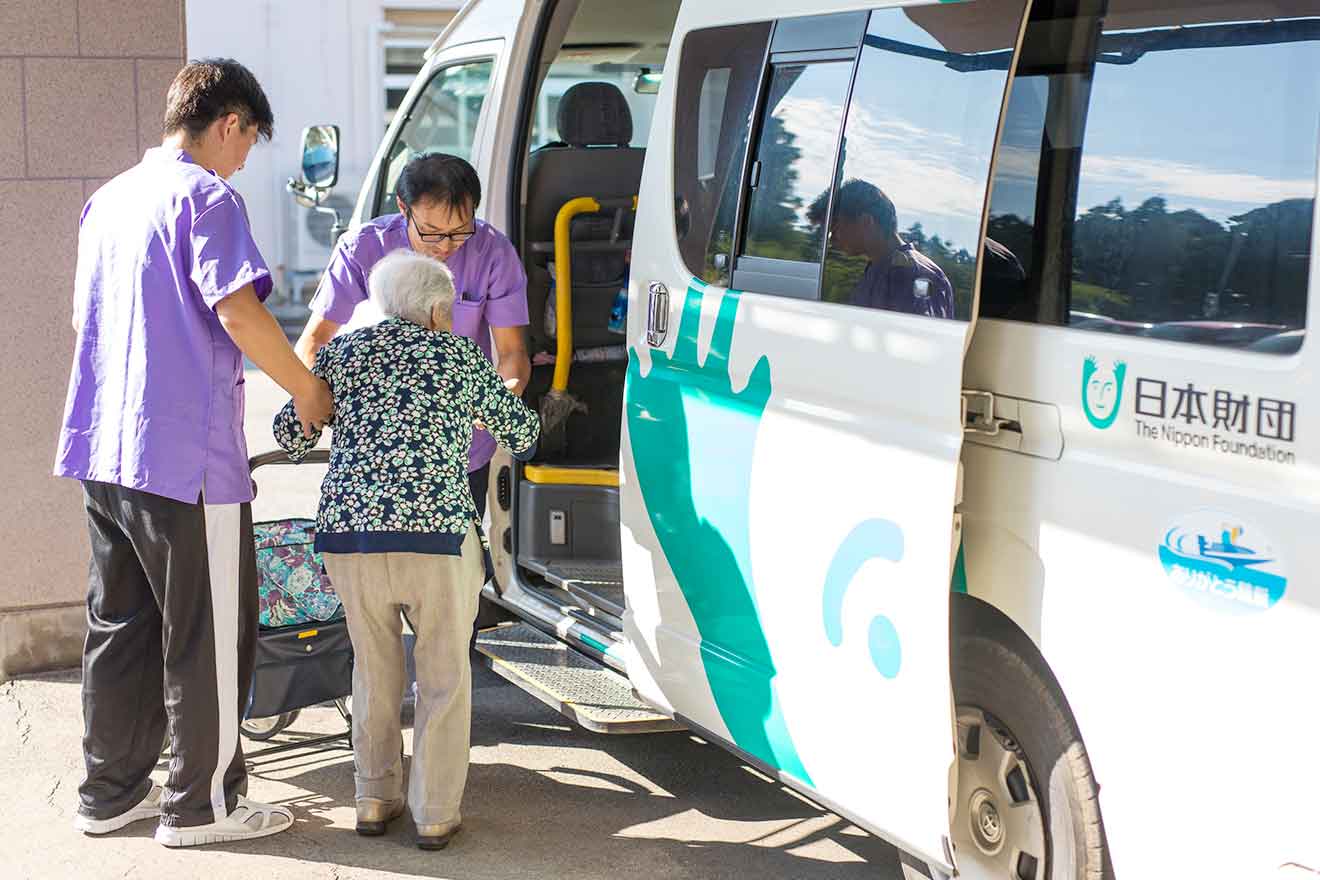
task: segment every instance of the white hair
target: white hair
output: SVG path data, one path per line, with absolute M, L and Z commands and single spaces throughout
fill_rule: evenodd
M 449 318 L 456 295 L 451 271 L 440 261 L 407 249 L 399 249 L 388 254 L 375 265 L 370 274 L 368 283 L 370 299 L 383 314 L 405 319 L 423 326 L 430 326 L 433 310 L 438 306 L 442 315 Z

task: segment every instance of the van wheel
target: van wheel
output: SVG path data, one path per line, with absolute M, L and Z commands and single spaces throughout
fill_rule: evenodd
M 959 598 L 954 609 L 955 642 L 953 680 L 956 707 L 958 762 L 952 833 L 960 876 L 982 880 L 1104 880 L 1109 876 L 1097 786 L 1077 726 L 1053 677 L 1025 635 L 980 600 Z

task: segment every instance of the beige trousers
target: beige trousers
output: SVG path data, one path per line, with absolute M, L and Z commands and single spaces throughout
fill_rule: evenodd
M 405 668 L 400 615 L 405 614 L 416 635 L 414 654 L 417 686 L 412 759 L 407 801 L 416 824 L 442 824 L 460 821 L 460 804 L 468 772 L 471 718 L 470 640 L 478 605 L 483 569 L 481 546 L 475 530 L 469 531 L 459 556 L 410 553 L 322 554 L 328 575 L 342 601 L 355 654 L 352 711 L 356 797 L 391 800 L 403 797 L 400 712 L 405 680 Z

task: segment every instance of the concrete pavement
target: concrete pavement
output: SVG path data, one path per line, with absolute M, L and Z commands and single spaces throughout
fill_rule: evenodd
M 384 838 L 362 839 L 353 832 L 351 753 L 342 749 L 252 757 L 251 797 L 291 806 L 297 819 L 293 831 L 250 843 L 171 851 L 152 841 L 153 823 L 138 823 L 105 838 L 86 838 L 70 828 L 81 773 L 79 688 L 76 672 L 0 684 L 0 769 L 10 795 L 0 800 L 4 847 L 0 875 L 15 880 L 58 878 L 281 878 L 330 878 L 439 877 L 466 880 L 510 880 L 516 878 L 770 878 L 899 880 L 901 875 L 893 849 L 751 770 L 723 750 L 685 733 L 612 738 L 584 732 L 483 668 L 476 672 L 472 765 L 464 805 L 465 829 L 445 852 L 424 854 L 413 846 L 410 824 L 403 818 Z M 292 739 L 332 730 L 341 723 L 332 709 L 305 710 L 287 736 Z
M 413 846 L 409 821 L 401 819 L 384 838 L 364 839 L 355 835 L 351 753 L 344 749 L 304 750 L 270 757 L 252 756 L 250 796 L 292 807 L 297 821 L 292 831 L 248 844 L 170 851 L 152 841 L 153 823 L 138 823 L 106 838 L 86 838 L 70 829 L 81 772 L 81 713 L 77 671 L 0 684 L 0 770 L 9 796 L 0 799 L 0 876 L 7 880 L 59 878 L 280 878 L 330 878 L 437 877 L 470 880 L 537 878 L 758 878 L 902 880 L 894 849 L 796 795 L 723 751 L 687 733 L 625 737 L 600 736 L 583 731 L 487 670 L 475 672 L 472 766 L 464 805 L 465 829 L 443 853 L 423 853 Z M 257 518 L 313 514 L 323 467 L 280 466 L 258 471 Z M 270 448 L 270 417 L 288 398 L 261 374 L 248 373 L 247 430 L 252 453 Z M 333 709 L 306 709 L 281 741 L 305 738 L 343 726 Z

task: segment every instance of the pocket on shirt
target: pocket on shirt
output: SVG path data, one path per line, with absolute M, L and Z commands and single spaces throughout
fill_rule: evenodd
M 244 435 L 245 407 L 245 378 L 241 373 L 235 383 L 232 394 L 236 428 L 239 435 Z
M 484 297 L 479 300 L 455 300 L 452 309 L 452 333 L 475 339 L 479 330 L 484 314 L 485 301 Z

